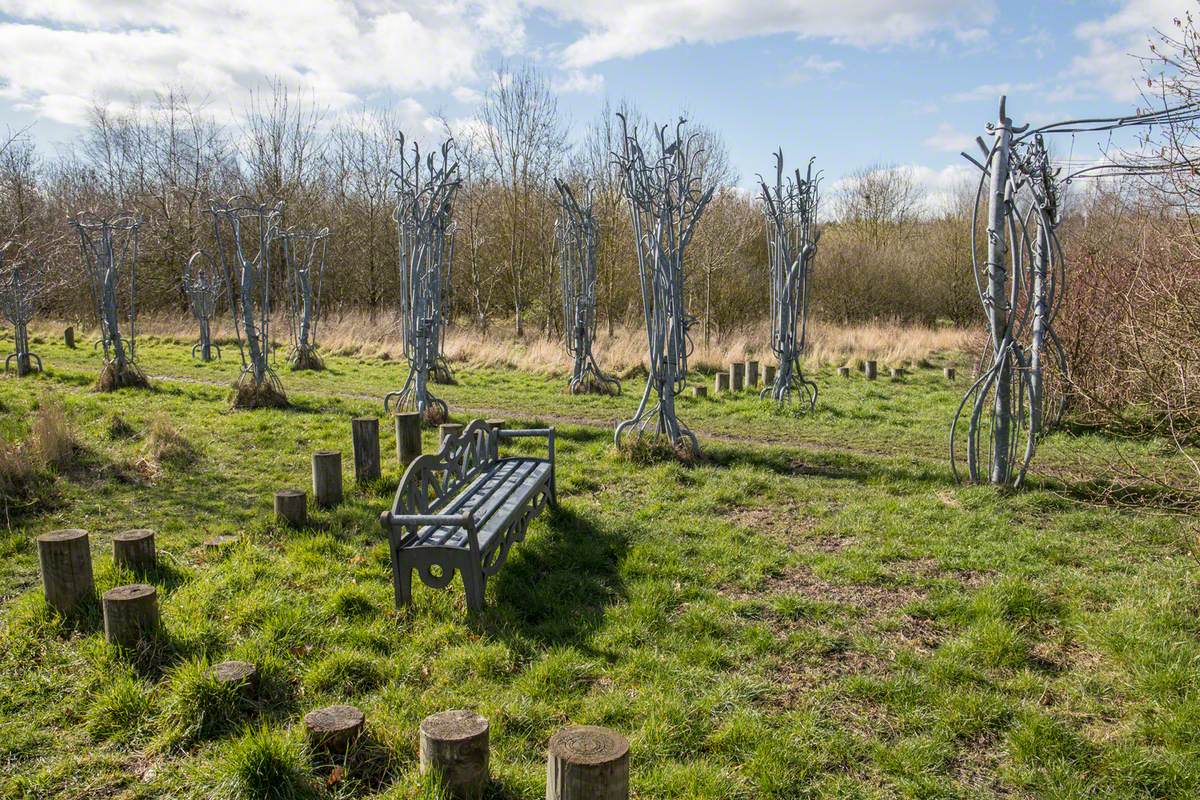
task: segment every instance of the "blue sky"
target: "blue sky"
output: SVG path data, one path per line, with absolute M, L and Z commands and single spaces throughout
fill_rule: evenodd
M 96 100 L 121 109 L 170 84 L 207 99 L 209 110 L 234 121 L 252 89 L 274 76 L 307 89 L 334 114 L 362 106 L 395 103 L 410 129 L 432 131 L 434 114 L 468 119 L 500 60 L 534 62 L 560 89 L 560 104 L 578 130 L 598 113 L 605 100 L 630 99 L 652 119 L 670 121 L 685 107 L 693 118 L 723 133 L 744 186 L 770 167 L 772 150 L 781 146 L 792 164 L 815 155 L 830 180 L 870 163 L 902 165 L 935 194 L 948 188 L 963 170 L 958 154 L 996 113 L 997 95 L 1006 90 L 1016 122 L 1127 112 L 1136 102 L 1137 53 L 1145 53 L 1149 32 L 1197 5 L 1186 0 L 1126 0 L 1040 3 L 975 0 L 506 0 L 488 3 L 423 0 L 268 0 L 251 5 L 222 0 L 164 3 L 147 0 L 0 0 L 0 124 L 25 127 L 46 145 L 71 140 Z M 1076 155 L 1095 154 L 1095 142 L 1077 142 Z

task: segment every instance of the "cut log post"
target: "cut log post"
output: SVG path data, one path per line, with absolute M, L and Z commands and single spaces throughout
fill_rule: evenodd
M 902 368 L 891 368 L 889 372 L 890 377 L 892 381 L 897 381 L 903 378 L 905 374 L 905 370 Z
M 472 800 L 481 797 L 489 781 L 489 723 L 483 716 L 467 710 L 451 710 L 428 716 L 421 722 L 419 730 L 419 764 L 422 775 L 432 771 L 440 776 L 451 797 Z
M 316 507 L 325 509 L 332 508 L 340 504 L 343 496 L 342 481 L 342 460 L 340 451 L 316 451 L 312 457 L 312 485 Z
M 775 384 L 776 373 L 777 367 L 774 365 L 766 365 L 764 368 L 764 385 L 771 386 Z
M 460 436 L 464 428 L 464 424 L 454 423 L 444 423 L 438 426 L 438 439 L 439 449 L 443 441 L 449 436 Z
M 875 380 L 877 376 L 877 362 L 874 360 L 867 360 L 864 364 L 864 370 L 867 380 Z
M 838 375 L 843 378 L 848 378 L 850 375 L 850 368 L 847 366 L 839 366 L 837 370 Z
M 87 532 L 79 529 L 63 529 L 37 536 L 39 559 L 46 602 L 61 614 L 68 615 L 82 602 L 94 597 L 95 591 L 89 540 Z
M 256 695 L 258 687 L 258 674 L 257 667 L 249 662 L 232 660 L 216 664 L 212 669 L 212 674 L 215 681 L 222 686 L 234 686 L 240 695 L 248 699 Z
M 562 729 L 550 739 L 548 756 L 546 800 L 626 800 L 629 796 L 629 776 L 628 743 L 624 736 L 612 730 L 596 726 L 575 726 Z
M 134 584 L 113 588 L 102 595 L 102 604 L 105 639 L 112 645 L 133 649 L 141 642 L 154 636 L 159 628 L 160 622 L 156 587 L 146 584 Z
M 692 396 L 696 398 L 706 398 L 708 395 L 708 391 L 706 386 L 692 386 Z
M 345 705 L 335 705 L 310 712 L 303 717 L 309 744 L 313 749 L 324 750 L 332 752 L 345 752 L 354 741 L 363 733 L 365 726 L 365 718 L 363 712 L 353 706 Z
M 744 387 L 745 371 L 745 365 L 741 362 L 737 362 L 730 365 L 729 373 L 730 381 L 730 391 L 734 392 L 738 392 L 742 391 Z
M 359 417 L 352 419 L 352 448 L 356 483 L 362 484 L 378 480 L 381 476 L 381 472 L 378 419 L 374 417 Z
M 721 372 L 716 374 L 715 378 L 714 389 L 714 393 L 728 392 L 730 385 L 730 375 L 726 372 Z
M 506 425 L 506 421 L 502 419 L 487 419 L 486 423 L 492 430 L 499 431 L 504 429 Z
M 112 538 L 114 562 L 117 566 L 126 568 L 138 575 L 144 575 L 154 570 L 157 565 L 154 531 L 146 529 L 134 529 L 114 534 Z
M 73 327 L 69 326 L 64 331 L 64 343 L 67 348 L 71 349 L 75 349 L 75 333 Z
M 956 371 L 954 367 L 946 367 L 943 369 L 943 373 L 946 380 L 953 382 L 956 378 Z
M 274 511 L 276 519 L 292 527 L 302 527 L 307 524 L 307 498 L 304 491 L 296 489 L 285 489 L 274 492 Z
M 421 426 L 421 415 L 416 412 L 402 412 L 394 415 L 395 425 L 397 458 L 402 468 L 405 468 L 422 453 Z
M 759 380 L 759 370 L 760 362 L 756 360 L 747 359 L 745 363 L 745 380 L 747 388 L 754 388 L 758 386 Z

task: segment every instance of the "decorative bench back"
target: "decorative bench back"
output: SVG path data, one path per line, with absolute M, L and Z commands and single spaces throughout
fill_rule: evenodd
M 497 433 L 483 420 L 475 419 L 458 435 L 447 436 L 436 453 L 422 455 L 412 461 L 406 471 L 396 492 L 392 512 L 398 515 L 429 514 L 438 512 L 454 498 L 460 490 L 497 460 Z

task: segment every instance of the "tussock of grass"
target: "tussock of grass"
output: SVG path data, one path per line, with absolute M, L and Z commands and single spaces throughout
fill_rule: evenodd
M 214 764 L 214 784 L 212 796 L 221 800 L 304 800 L 316 795 L 314 783 L 310 776 L 310 766 L 304 747 L 296 735 L 272 728 L 262 726 L 247 729 L 242 735 L 222 748 Z
M 278 386 L 278 382 L 273 380 L 267 381 L 260 385 L 255 383 L 251 380 L 243 380 L 235 384 L 233 393 L 231 397 L 231 405 L 232 409 L 247 410 L 266 408 L 287 408 L 290 404 L 282 388 Z
M 38 406 L 30 431 L 29 443 L 33 452 L 46 465 L 60 471 L 64 471 L 73 465 L 78 447 L 77 439 L 67 419 L 62 401 L 54 397 L 46 397 Z
M 629 461 L 638 465 L 649 465 L 667 462 L 694 463 L 701 457 L 692 447 L 691 442 L 685 438 L 675 445 L 668 437 L 658 434 L 628 434 L 622 438 L 617 450 Z
M 219 735 L 233 729 L 249 710 L 249 704 L 236 684 L 217 682 L 210 663 L 202 659 L 192 659 L 174 667 L 166 677 L 166 690 L 161 704 L 162 710 L 157 722 L 159 730 L 156 743 L 160 749 L 184 748 L 199 740 Z
M 123 670 L 106 675 L 98 693 L 86 708 L 85 721 L 89 733 L 97 739 L 110 740 L 127 743 L 140 739 L 150 726 L 153 706 L 151 687 L 136 677 L 131 671 Z
M 117 414 L 110 415 L 107 430 L 108 438 L 115 441 L 135 438 L 138 434 L 137 430 L 121 416 Z
M 194 463 L 199 458 L 199 453 L 195 446 L 164 416 L 157 416 L 151 421 L 146 442 L 146 452 L 157 464 L 180 468 Z

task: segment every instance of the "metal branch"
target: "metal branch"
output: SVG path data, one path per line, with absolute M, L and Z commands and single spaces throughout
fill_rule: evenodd
M 289 356 L 289 364 L 293 370 L 310 369 L 323 369 L 323 363 L 317 352 L 317 327 L 320 317 L 320 301 L 330 233 L 328 227 L 313 231 L 292 228 L 278 235 L 283 245 L 283 253 L 286 266 L 289 304 L 289 318 L 292 340 L 292 351 Z
M 43 371 L 41 358 L 31 351 L 28 327 L 46 290 L 45 274 L 41 262 L 25 249 L 10 241 L 0 245 L 0 313 L 14 328 L 14 351 L 6 356 L 4 363 L 5 373 L 14 367 L 17 376 L 25 376 L 34 370 Z
M 183 290 L 189 301 L 190 308 L 199 325 L 199 336 L 198 343 L 192 347 L 192 357 L 196 358 L 198 353 L 201 361 L 207 362 L 212 360 L 215 349 L 217 359 L 221 358 L 220 346 L 211 340 L 211 325 L 216 313 L 216 308 L 223 291 L 222 280 L 209 256 L 202 251 L 197 251 L 189 259 L 185 267 L 183 278 Z

